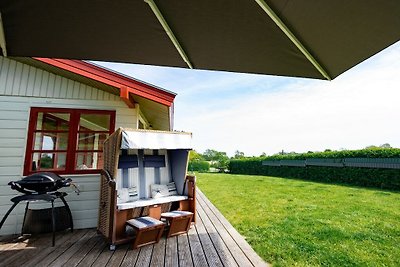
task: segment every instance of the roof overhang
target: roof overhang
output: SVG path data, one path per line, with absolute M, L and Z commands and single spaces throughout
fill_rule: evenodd
M 94 64 L 78 60 L 66 60 L 42 58 L 18 57 L 9 58 L 23 63 L 84 84 L 111 94 L 120 96 L 121 100 L 125 102 L 129 108 L 135 109 L 138 105 L 141 112 L 153 129 L 164 130 L 173 130 L 173 102 L 176 94 L 159 87 L 147 83 L 124 75 Z
M 42 58 L 33 58 L 36 60 L 56 67 L 79 75 L 118 89 L 147 99 L 163 105 L 169 107 L 172 105 L 176 94 L 143 82 L 95 65 L 94 64 L 79 60 L 60 59 Z

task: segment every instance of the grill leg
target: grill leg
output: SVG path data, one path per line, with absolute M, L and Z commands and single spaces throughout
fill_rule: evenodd
M 55 244 L 55 218 L 54 205 L 54 201 L 55 200 L 51 201 L 52 207 L 52 228 L 53 232 L 52 241 L 52 245 L 54 248 Z
M 14 204 L 12 206 L 7 212 L 0 223 L 0 229 L 1 229 L 4 223 L 11 212 L 19 202 L 14 202 Z
M 71 232 L 73 232 L 73 220 L 71 211 L 68 204 L 67 203 L 63 196 L 61 194 L 60 198 L 64 204 L 66 208 L 69 215 L 70 225 L 71 228 Z
M 22 224 L 21 235 L 24 234 L 23 231 L 25 223 L 26 216 L 28 209 L 29 205 L 29 201 L 28 200 L 26 204 L 24 216 Z

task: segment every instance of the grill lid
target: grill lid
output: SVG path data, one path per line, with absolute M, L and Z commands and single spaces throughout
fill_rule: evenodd
M 18 181 L 13 181 L 9 183 L 12 189 L 13 189 L 26 194 L 30 194 L 35 193 L 40 194 L 57 191 L 60 187 L 67 187 L 71 185 L 72 179 L 66 179 L 54 173 L 46 172 L 41 173 L 36 173 L 28 176 Z

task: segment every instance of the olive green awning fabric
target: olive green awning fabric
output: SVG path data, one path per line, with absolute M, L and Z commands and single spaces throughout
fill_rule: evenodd
M 147 3 L 142 0 L 120 0 L 116 1 L 96 0 L 73 0 L 65 1 L 43 0 L 1 0 L 0 5 L 7 55 L 14 56 L 47 57 L 121 62 L 182 67 L 188 67 L 157 18 Z M 254 0 L 153 0 L 157 6 L 189 60 L 196 69 L 218 70 L 323 79 L 324 77 Z M 331 1 L 309 0 L 264 0 L 268 5 L 328 74 L 333 78 L 378 52 L 396 42 L 400 39 L 400 1 L 396 0 L 341 0 Z

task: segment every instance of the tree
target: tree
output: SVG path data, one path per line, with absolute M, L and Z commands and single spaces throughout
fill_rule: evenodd
M 237 150 L 235 152 L 234 158 L 236 159 L 240 159 L 245 158 L 244 152 L 241 152 Z
M 385 143 L 385 144 L 380 145 L 380 148 L 391 148 L 391 145 L 389 143 Z
M 207 149 L 203 154 L 203 158 L 208 161 L 216 161 L 220 158 L 222 154 L 226 154 L 225 152 L 221 152 L 211 149 Z
M 203 155 L 194 150 L 191 150 L 189 156 L 189 161 L 197 161 L 195 160 L 199 161 L 204 160 L 204 159 Z
M 227 152 L 222 152 L 211 149 L 207 149 L 203 154 L 203 158 L 206 160 L 211 162 L 211 167 L 218 169 L 220 172 L 224 172 L 227 168 L 228 166 L 229 158 L 226 153 Z

